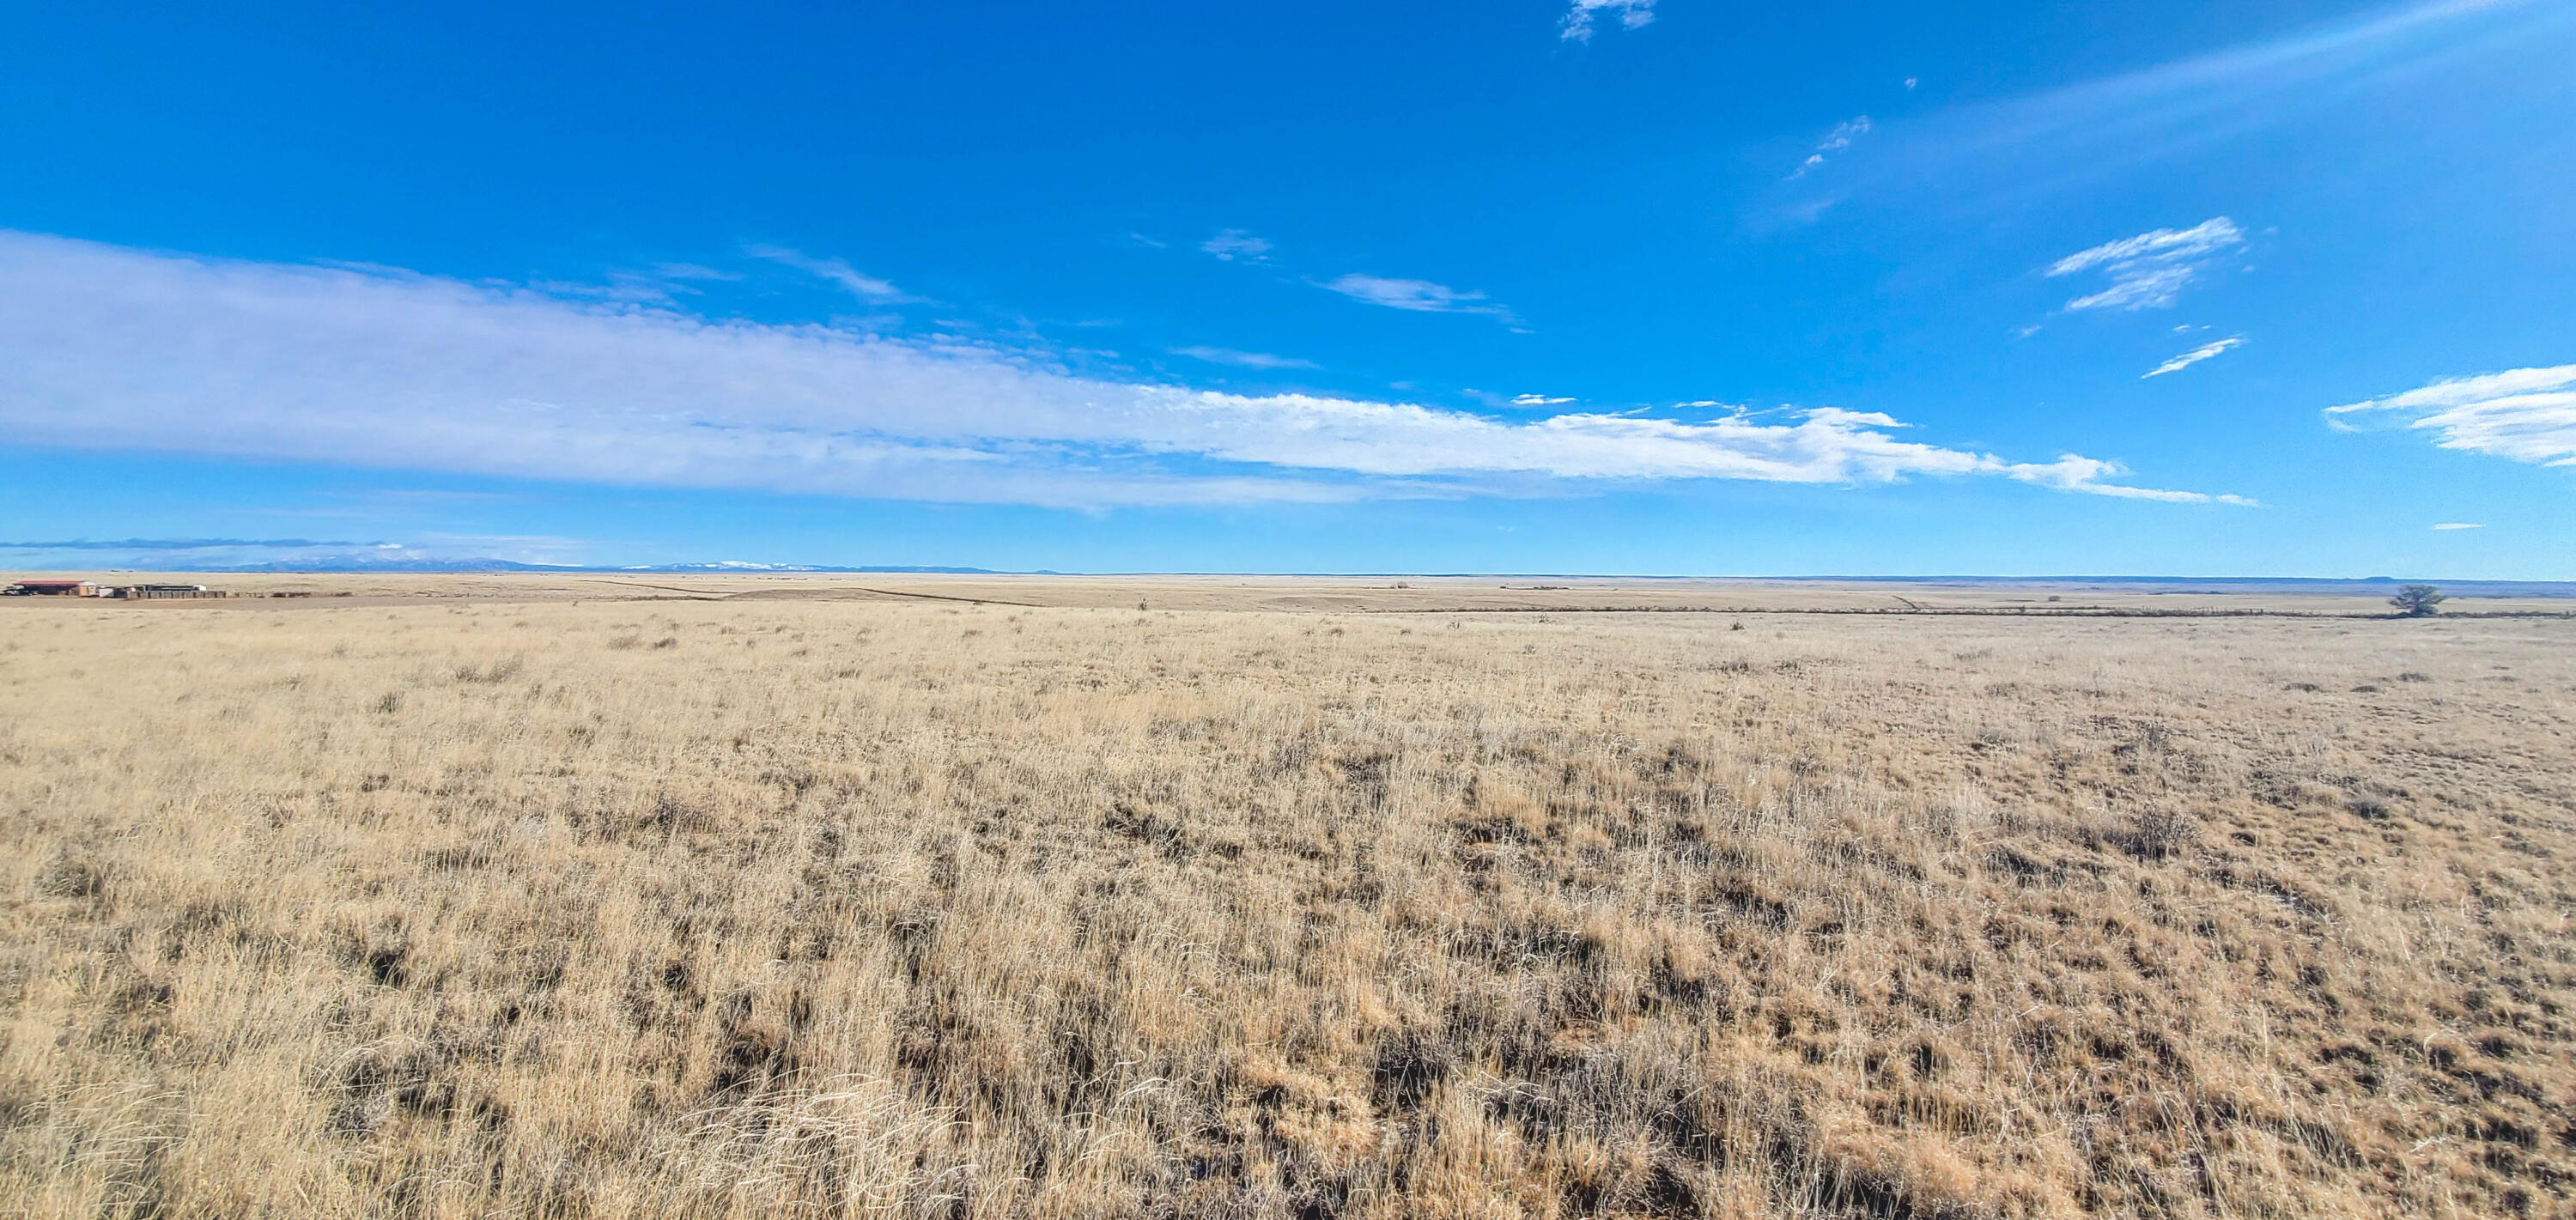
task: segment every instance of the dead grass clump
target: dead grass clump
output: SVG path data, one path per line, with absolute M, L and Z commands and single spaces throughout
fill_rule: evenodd
M 454 667 L 453 676 L 457 681 L 467 683 L 502 683 L 517 675 L 523 667 L 523 661 L 516 657 L 507 657 L 479 666 L 468 664 Z
M 2140 810 L 2131 817 L 2129 825 L 2112 836 L 2122 849 L 2144 860 L 2162 861 L 2177 854 L 2198 838 L 2200 831 L 2198 823 L 2189 815 L 2169 806 L 2157 805 Z
M 103 898 L 107 892 L 108 873 L 93 853 L 66 846 L 56 850 L 36 873 L 32 888 L 37 897 L 45 898 L 93 900 Z

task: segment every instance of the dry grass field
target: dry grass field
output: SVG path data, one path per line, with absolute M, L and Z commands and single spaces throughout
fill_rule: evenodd
M 1190 609 L 1152 588 L 1087 608 L 802 597 L 687 599 L 653 601 L 368 598 L 196 606 L 6 605 L 0 622 L 0 1214 L 32 1216 L 2312 1216 L 2576 1215 L 2576 832 L 2576 622 L 2549 620 L 2048 619 L 1689 614 L 1394 614 Z

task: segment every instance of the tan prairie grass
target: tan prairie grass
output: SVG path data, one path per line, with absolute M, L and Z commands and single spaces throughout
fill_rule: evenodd
M 2567 1215 L 2574 1173 L 2576 626 L 2564 621 L 2029 620 L 1665 614 L 1357 616 L 783 600 L 202 608 L 9 607 L 0 640 L 0 1212 L 31 1216 L 1548 1216 Z

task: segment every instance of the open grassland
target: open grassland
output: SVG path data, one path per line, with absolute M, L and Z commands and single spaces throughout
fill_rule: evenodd
M 1166 609 L 1131 588 L 1115 609 L 835 600 L 7 607 L 0 627 L 0 1214 L 41 1216 L 585 1216 L 2568 1215 L 2575 1186 L 2576 622 L 2042 619 L 1663 614 L 1374 615 Z

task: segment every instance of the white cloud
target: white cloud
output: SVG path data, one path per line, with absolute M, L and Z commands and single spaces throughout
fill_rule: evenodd
M 737 281 L 745 278 L 741 273 L 726 271 L 697 264 L 681 262 L 663 262 L 653 265 L 652 274 L 665 279 L 680 281 L 700 280 L 707 281 Z
M 1319 367 L 1314 361 L 1263 353 L 1205 346 L 1189 346 L 1167 349 L 1173 354 L 1207 362 L 1256 369 L 1314 369 Z
M 2375 418 L 2405 417 L 2407 427 L 2432 432 L 2437 446 L 2553 466 L 2576 466 L 2576 365 L 2519 369 L 2442 381 L 2386 398 L 2327 408 L 2327 422 L 2346 431 Z
M 2485 528 L 2483 523 L 2444 522 L 2434 524 L 2431 528 L 2437 531 L 2471 530 Z
M 1482 292 L 1462 291 L 1424 280 L 1381 277 L 1353 272 L 1330 281 L 1320 282 L 1320 286 L 1364 302 L 1409 311 L 1483 314 L 1517 322 L 1509 307 L 1490 301 Z
M 2260 506 L 2258 500 L 2231 494 L 2211 494 L 2107 484 L 2100 480 L 2125 476 L 2131 472 L 2121 463 L 2069 454 L 2050 464 L 2001 464 L 1992 471 L 2012 478 L 2059 489 L 2126 498 L 2182 503 L 2216 503 L 2248 507 Z
M 1961 103 L 1912 117 L 1861 165 L 1856 157 L 1850 190 L 1916 207 L 1934 199 L 1955 210 L 2020 214 L 2062 209 L 2061 192 L 2113 192 L 2138 175 L 2168 173 L 2176 158 L 2203 157 L 2213 145 L 2269 138 L 2324 122 L 2354 125 L 2425 96 L 2480 97 L 2490 105 L 2550 105 L 2559 79 L 2544 66 L 2570 57 L 2536 48 L 2569 45 L 2566 5 L 2508 0 L 2394 0 L 2290 31 L 2279 37 L 2008 99 Z M 2524 146 L 2519 128 L 2461 126 L 2449 132 L 2459 156 L 2509 157 Z M 1782 220 L 1801 219 L 1796 201 L 1783 201 Z
M 1794 180 L 1825 164 L 1828 154 L 1849 148 L 1855 139 L 1872 131 L 1872 122 L 1868 115 L 1862 115 L 1837 125 L 1815 148 L 1812 153 L 1788 176 Z
M 599 303 L 412 274 L 187 258 L 0 231 L 0 431 L 19 444 L 150 451 L 473 473 L 514 478 L 893 498 L 1093 506 L 1529 492 L 1555 481 L 1737 479 L 1829 484 L 1886 482 L 1916 476 L 1996 476 L 2072 492 L 2192 503 L 2233 498 L 2126 486 L 2117 464 L 2073 455 L 2034 464 L 1902 438 L 1904 426 L 1887 415 L 1823 408 L 1763 422 L 1739 413 L 1699 421 L 1576 412 L 1517 421 L 1434 407 L 1303 394 L 1255 396 L 1075 376 L 1045 356 L 950 340 L 897 338 L 820 326 L 707 320 L 671 310 Z
M 2097 246 L 2060 259 L 2045 271 L 2052 279 L 2098 267 L 2111 279 L 2109 288 L 2067 301 L 2065 310 L 2113 309 L 2128 310 L 2170 307 L 2210 257 L 2244 244 L 2243 232 L 2228 218 L 2221 215 L 2186 230 L 2161 229 Z
M 1268 253 L 1274 248 L 1271 242 L 1243 230 L 1227 228 L 1200 245 L 1200 250 L 1222 261 L 1266 262 Z
M 1589 43 L 1595 29 L 1596 16 L 1604 13 L 1615 15 L 1623 29 L 1634 30 L 1653 23 L 1656 0 L 1572 0 L 1570 8 L 1560 23 L 1561 39 Z
M 137 569 L 142 570 L 216 570 L 271 564 L 326 566 L 498 560 L 536 564 L 576 563 L 585 543 L 555 536 L 430 533 L 404 541 L 356 540 L 193 538 L 133 538 L 109 540 L 0 541 L 0 558 L 14 568 L 61 570 Z
M 2242 242 L 2242 233 L 2229 218 L 2221 216 L 2187 230 L 2161 229 L 2097 246 L 2059 260 L 2049 268 L 2048 275 L 2058 276 L 2096 266 L 2119 266 L 2145 260 L 2195 259 Z
M 656 264 L 647 270 L 616 269 L 609 271 L 603 283 L 537 281 L 528 286 L 551 294 L 620 303 L 670 305 L 680 296 L 700 293 L 695 282 L 742 280 L 743 275 L 688 263 L 666 262 Z M 353 265 L 351 270 L 385 272 L 387 268 Z
M 1518 394 L 1510 400 L 1511 405 L 1523 407 L 1560 405 L 1576 401 L 1570 397 L 1553 397 L 1532 393 Z
M 2153 378 L 2175 372 L 2243 345 L 2247 341 L 2241 336 L 2233 336 L 2212 342 L 2168 359 L 2154 369 L 2142 375 L 2141 379 Z
M 788 266 L 834 283 L 860 298 L 883 304 L 911 303 L 920 300 L 905 293 L 886 280 L 862 273 L 841 258 L 816 258 L 790 248 L 754 244 L 744 250 L 749 255 Z

